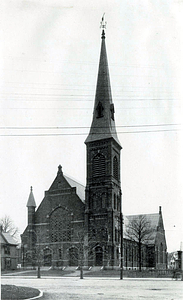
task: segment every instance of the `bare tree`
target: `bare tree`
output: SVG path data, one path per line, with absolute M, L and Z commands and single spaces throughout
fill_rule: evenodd
M 18 236 L 19 238 L 18 234 L 19 232 L 18 227 L 15 226 L 13 221 L 12 220 L 9 216 L 6 215 L 0 219 L 0 225 L 2 226 L 2 230 L 7 233 L 8 233 L 17 240 L 18 240 Z
M 84 229 L 83 229 L 77 232 L 77 237 L 78 245 L 77 243 L 79 258 L 78 256 L 79 260 L 80 275 L 80 279 L 83 279 L 83 270 L 85 255 L 86 248 L 85 235 Z
M 138 215 L 128 219 L 129 223 L 126 226 L 125 234 L 128 239 L 138 244 L 138 253 L 139 267 L 139 271 L 141 271 L 142 267 L 142 245 L 147 243 L 147 242 L 151 240 L 153 231 L 151 224 L 151 222 L 147 219 L 145 215 Z
M 83 268 L 85 261 L 86 261 L 90 260 L 93 256 L 92 250 L 98 245 L 98 241 L 97 243 L 96 238 L 98 235 L 98 240 L 102 239 L 101 238 L 101 228 L 96 228 L 94 225 L 88 236 L 86 233 L 84 227 L 81 227 L 77 232 L 75 237 L 77 242 L 74 248 L 77 248 L 77 252 L 73 252 L 73 257 L 77 262 L 78 260 L 78 264 L 80 271 L 80 279 L 83 279 Z M 100 235 L 100 239 L 99 238 Z

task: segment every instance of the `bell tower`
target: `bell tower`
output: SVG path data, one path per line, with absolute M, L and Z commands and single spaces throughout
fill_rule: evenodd
M 122 148 L 117 136 L 114 116 L 115 112 L 112 98 L 107 57 L 105 39 L 105 25 L 102 25 L 102 34 L 101 49 L 94 107 L 93 118 L 89 134 L 85 141 L 87 152 L 87 175 L 86 194 L 85 227 L 88 233 L 88 243 L 91 255 L 88 256 L 88 264 L 93 265 L 108 266 L 119 265 L 120 231 L 121 192 L 120 171 L 120 152 Z

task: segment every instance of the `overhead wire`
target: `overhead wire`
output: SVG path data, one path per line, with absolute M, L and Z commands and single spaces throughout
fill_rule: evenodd
M 43 126 L 33 127 L 30 126 L 26 127 L 10 127 L 2 126 L 4 127 L 0 127 L 0 129 L 34 129 L 68 129 L 88 129 L 91 127 L 87 126 L 47 126 L 41 127 Z M 178 123 L 171 123 L 169 124 L 149 124 L 131 125 L 117 125 L 114 127 L 119 128 L 123 128 L 146 127 L 155 127 L 172 126 L 178 126 L 182 124 Z M 105 129 L 106 127 L 99 126 L 99 127 L 92 126 L 92 128 L 96 128 Z
M 37 136 L 75 136 L 88 135 L 88 133 L 55 133 L 57 134 L 49 133 L 45 134 L 0 134 L 0 136 L 8 137 L 23 137 L 28 136 L 26 137 Z M 119 134 L 125 134 L 140 133 L 144 133 L 161 132 L 166 132 L 175 131 L 179 131 L 179 129 L 165 129 L 161 130 L 154 130 L 136 131 L 116 132 Z M 109 134 L 101 132 L 101 133 L 96 132 L 97 135 L 101 134 L 101 135 L 105 136 L 105 134 Z

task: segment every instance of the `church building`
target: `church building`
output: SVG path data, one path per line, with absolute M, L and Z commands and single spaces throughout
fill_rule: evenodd
M 87 153 L 87 170 L 86 187 L 64 175 L 61 165 L 58 168 L 57 175 L 50 187 L 45 193 L 43 200 L 37 209 L 33 193 L 32 186 L 27 204 L 28 216 L 28 223 L 26 228 L 21 237 L 22 238 L 23 260 L 25 265 L 35 265 L 40 259 L 43 265 L 50 265 L 59 267 L 66 266 L 77 266 L 80 264 L 87 266 L 119 266 L 121 254 L 121 230 L 122 200 L 120 168 L 120 153 L 122 148 L 117 135 L 114 116 L 115 112 L 114 106 L 112 98 L 105 39 L 105 32 L 104 28 L 102 32 L 101 49 L 97 83 L 92 124 L 88 135 L 85 141 Z

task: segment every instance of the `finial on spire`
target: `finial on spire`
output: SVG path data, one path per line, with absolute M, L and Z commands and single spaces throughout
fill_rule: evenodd
M 33 187 L 31 185 L 30 189 L 31 193 L 33 191 Z
M 62 166 L 60 165 L 58 166 L 58 170 L 57 174 L 63 174 L 62 170 Z
M 108 22 L 104 21 L 105 12 L 102 17 L 102 22 L 101 20 L 100 25 L 101 23 L 100 28 L 104 29 L 102 30 L 102 38 L 105 38 L 105 33 L 104 28 L 105 30 L 106 29 L 106 25 L 107 23 Z

